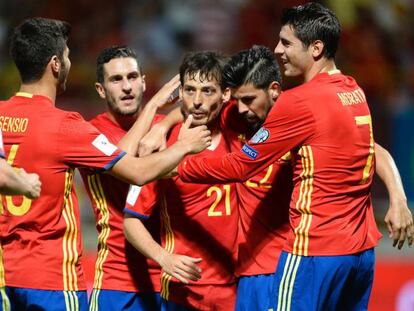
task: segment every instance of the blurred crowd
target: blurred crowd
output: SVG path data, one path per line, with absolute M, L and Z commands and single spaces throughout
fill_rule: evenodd
M 155 93 L 157 88 L 177 72 L 183 53 L 190 50 L 217 50 L 230 54 L 255 44 L 267 45 L 273 49 L 278 39 L 279 19 L 283 8 L 308 1 L 290 0 L 108 0 L 95 1 L 88 0 L 0 0 L 0 99 L 7 98 L 16 91 L 19 83 L 17 73 L 7 51 L 9 34 L 12 28 L 26 17 L 41 16 L 66 20 L 72 24 L 72 33 L 69 43 L 71 53 L 72 67 L 68 82 L 67 92 L 57 100 L 61 108 L 80 111 L 87 119 L 104 110 L 104 106 L 99 100 L 93 86 L 95 79 L 95 59 L 101 49 L 113 44 L 128 44 L 137 50 L 146 76 L 147 86 L 146 99 Z M 336 62 L 342 71 L 355 77 L 366 92 L 372 112 L 376 140 L 391 151 L 396 160 L 402 174 L 406 190 L 410 198 L 414 200 L 414 99 L 414 29 L 413 25 L 414 1 L 408 0 L 349 0 L 345 1 L 328 0 L 322 1 L 336 12 L 342 24 L 342 40 Z M 376 195 L 385 196 L 384 189 L 379 188 Z

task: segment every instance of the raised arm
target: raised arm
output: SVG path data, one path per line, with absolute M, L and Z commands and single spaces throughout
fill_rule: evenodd
M 193 116 L 189 116 L 182 128 L 180 137 L 178 141 L 167 149 L 163 151 L 151 154 L 141 158 L 133 157 L 127 154 L 120 159 L 108 172 L 118 178 L 131 184 L 142 185 L 159 178 L 173 170 L 178 164 L 187 154 L 200 152 L 209 146 L 211 142 L 210 132 L 206 126 L 199 126 L 194 128 L 190 128 Z
M 389 233 L 389 237 L 393 239 L 393 247 L 397 246 L 400 250 L 403 246 L 406 239 L 410 247 L 412 245 L 414 237 L 414 227 L 412 214 L 407 205 L 407 200 L 399 172 L 397 167 L 390 153 L 378 144 L 375 145 L 376 163 L 376 172 L 386 186 L 389 196 L 390 204 L 385 219 Z
M 149 130 L 153 121 L 155 115 L 158 109 L 165 106 L 170 104 L 174 101 L 171 97 L 175 89 L 177 89 L 180 83 L 179 76 L 180 75 L 176 75 L 157 92 L 145 106 L 141 113 L 139 117 L 132 127 L 119 142 L 117 146 L 129 154 L 134 156 L 138 154 L 138 146 L 141 140 L 144 136 Z
M 161 151 L 166 148 L 166 138 L 169 131 L 173 126 L 179 123 L 185 121 L 181 111 L 180 107 L 177 107 L 167 114 L 165 118 L 159 122 L 153 125 L 149 132 L 141 139 L 139 144 L 138 151 L 139 156 L 145 156 L 157 150 Z

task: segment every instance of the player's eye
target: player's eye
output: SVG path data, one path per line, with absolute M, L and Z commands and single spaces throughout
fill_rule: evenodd
M 255 97 L 243 97 L 239 100 L 243 101 L 241 102 L 247 105 L 249 105 L 253 102 L 254 98 Z
M 211 95 L 215 93 L 215 89 L 211 88 L 207 88 L 203 89 L 203 92 L 207 95 Z
M 122 77 L 120 76 L 114 76 L 110 77 L 109 81 L 112 82 L 117 82 L 122 81 Z
M 130 80 L 134 80 L 138 79 L 139 76 L 138 73 L 132 73 L 128 75 L 128 79 Z

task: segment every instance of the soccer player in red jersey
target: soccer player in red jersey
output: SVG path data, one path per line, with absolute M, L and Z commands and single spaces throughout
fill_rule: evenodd
M 234 270 L 236 262 L 238 226 L 238 211 L 234 184 L 215 185 L 217 184 L 201 185 L 183 183 L 178 177 L 167 180 L 162 180 L 143 187 L 139 195 L 129 194 L 125 211 L 125 233 L 129 241 L 145 255 L 159 263 L 163 269 L 161 294 L 163 307 L 167 310 L 234 310 L 236 288 Z M 212 52 L 188 53 L 180 67 L 180 76 L 181 82 L 180 95 L 183 101 L 182 111 L 185 117 L 191 113 L 194 117 L 193 125 L 207 124 L 212 133 L 212 146 L 199 155 L 208 158 L 212 156 L 229 152 L 228 147 L 219 124 L 218 112 L 220 112 L 224 96 L 221 86 L 221 75 L 224 62 L 222 57 Z M 156 203 L 161 203 L 162 227 L 162 246 L 155 242 L 140 222 L 150 216 Z M 180 125 L 172 129 L 168 142 L 170 144 L 176 141 Z
M 45 310 L 88 310 L 83 271 L 80 263 L 82 248 L 80 237 L 79 210 L 73 183 L 73 175 L 75 167 L 86 167 L 100 171 L 106 171 L 130 183 L 141 184 L 151 181 L 175 166 L 186 154 L 202 150 L 209 145 L 209 132 L 201 127 L 183 130 L 181 140 L 167 150 L 142 158 L 136 158 L 125 153 L 112 144 L 95 127 L 84 121 L 78 113 L 68 112 L 55 108 L 55 99 L 58 92 L 64 91 L 70 67 L 69 50 L 66 43 L 70 30 L 69 24 L 61 21 L 39 18 L 33 18 L 25 21 L 14 30 L 10 51 L 20 73 L 22 84 L 18 93 L 7 101 L 1 102 L 0 111 L 5 149 L 8 155 L 9 163 L 38 174 L 44 186 L 39 198 L 34 201 L 26 197 L 2 197 L 3 210 L 0 219 L 0 234 L 3 251 L 3 262 L 0 269 L 5 278 L 5 292 L 7 296 L 2 295 L 2 302 L 10 305 L 11 309 L 24 310 L 30 307 Z M 195 143 L 195 137 L 202 140 Z
M 239 224 L 240 236 L 239 244 L 238 263 L 236 273 L 239 277 L 236 302 L 236 310 L 267 310 L 273 301 L 275 294 L 273 289 L 275 273 L 275 269 L 289 229 L 288 216 L 288 210 L 292 189 L 292 168 L 289 164 L 289 157 L 283 157 L 260 173 L 243 183 L 235 184 L 238 196 L 240 220 Z M 231 88 L 233 100 L 223 107 L 221 114 L 221 127 L 225 129 L 224 133 L 232 151 L 240 150 L 244 142 L 251 138 L 256 130 L 262 125 L 269 111 L 280 93 L 281 78 L 279 69 L 273 53 L 268 48 L 261 46 L 255 46 L 250 49 L 242 51 L 232 56 L 224 69 L 223 76 L 223 86 Z M 387 151 L 376 144 L 377 168 L 378 174 L 384 181 L 389 191 L 391 202 L 397 207 L 389 209 L 395 213 L 409 213 L 406 202 L 405 195 L 394 161 Z M 164 138 L 158 129 L 149 133 L 151 139 L 156 140 L 158 145 Z M 165 122 L 171 115 L 156 125 L 163 127 L 162 134 L 168 130 Z M 157 145 L 146 145 L 145 149 L 157 147 Z
M 160 269 L 159 265 L 145 257 L 126 241 L 123 231 L 123 211 L 128 191 L 130 185 L 119 180 L 107 174 L 98 174 L 90 170 L 82 169 L 81 174 L 88 194 L 91 200 L 96 219 L 96 224 L 99 235 L 98 254 L 96 261 L 94 287 L 90 301 L 90 310 L 155 310 L 160 309 Z M 139 64 L 135 51 L 125 46 L 113 46 L 103 50 L 97 58 L 97 76 L 96 89 L 101 98 L 107 102 L 107 112 L 100 114 L 89 122 L 108 138 L 111 143 L 117 144 L 131 127 L 139 116 L 143 109 L 141 102 L 145 86 L 145 77 Z M 156 215 L 145 223 L 152 235 L 159 238 L 159 216 Z M 178 87 L 179 83 L 178 75 L 172 83 L 167 84 L 163 91 L 168 97 L 172 91 Z M 160 101 L 152 100 L 145 105 L 147 110 L 153 104 L 155 112 Z
M 271 111 L 264 125 L 243 148 L 241 152 L 214 159 L 188 159 L 178 167 L 180 175 L 185 181 L 207 181 L 211 182 L 243 180 L 252 176 L 279 158 L 288 151 L 292 151 L 294 170 L 294 189 L 290 206 L 290 220 L 292 228 L 281 256 L 276 273 L 276 283 L 277 293 L 275 310 L 345 310 L 366 309 L 372 284 L 374 256 L 373 250 L 380 236 L 373 218 L 370 190 L 373 169 L 374 143 L 369 111 L 364 93 L 352 78 L 342 75 L 335 67 L 334 58 L 339 38 L 340 26 L 333 13 L 319 4 L 311 3 L 287 10 L 283 17 L 279 43 L 275 50 L 281 62 L 285 76 L 298 78 L 302 84 L 283 93 Z M 412 228 L 412 217 L 407 213 L 407 228 Z M 413 234 L 409 229 L 408 236 Z

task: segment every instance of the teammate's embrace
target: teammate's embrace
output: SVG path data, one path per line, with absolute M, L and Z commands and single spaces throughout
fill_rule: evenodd
M 61 21 L 34 17 L 25 21 L 15 29 L 11 43 L 11 54 L 21 76 L 22 84 L 18 93 L 0 105 L 0 116 L 15 122 L 11 131 L 4 132 L 4 143 L 9 162 L 16 166 L 38 174 L 43 183 L 43 191 L 36 202 L 24 197 L 20 200 L 6 199 L 0 219 L 0 234 L 3 251 L 4 267 L 0 266 L 0 271 L 5 273 L 6 296 L 2 290 L 2 303 L 10 305 L 12 310 L 25 310 L 29 308 L 49 310 L 87 310 L 86 286 L 80 261 L 82 249 L 80 237 L 79 210 L 73 183 L 74 167 L 87 167 L 100 171 L 107 171 L 131 183 L 142 184 L 150 181 L 170 170 L 188 153 L 200 151 L 209 145 L 209 132 L 201 127 L 182 131 L 184 138 L 167 150 L 142 158 L 136 158 L 126 154 L 108 141 L 96 128 L 84 121 L 78 113 L 62 111 L 54 106 L 57 93 L 64 91 L 70 67 L 69 50 L 66 43 L 70 30 L 69 24 Z
M 263 126 L 241 151 L 218 158 L 201 159 L 197 158 L 186 159 L 178 168 L 181 179 L 190 182 L 198 181 L 219 182 L 244 180 L 256 174 L 288 152 L 292 152 L 294 171 L 294 187 L 290 208 L 290 222 L 292 229 L 289 234 L 276 271 L 276 289 L 275 310 L 338 310 L 366 309 L 373 279 L 374 259 L 374 249 L 380 236 L 374 221 L 370 192 L 373 172 L 374 142 L 369 109 L 363 92 L 353 78 L 344 75 L 336 69 L 334 58 L 339 39 L 340 28 L 337 17 L 330 11 L 316 2 L 288 9 L 283 16 L 279 42 L 275 50 L 285 76 L 296 78 L 300 85 L 281 94 Z

